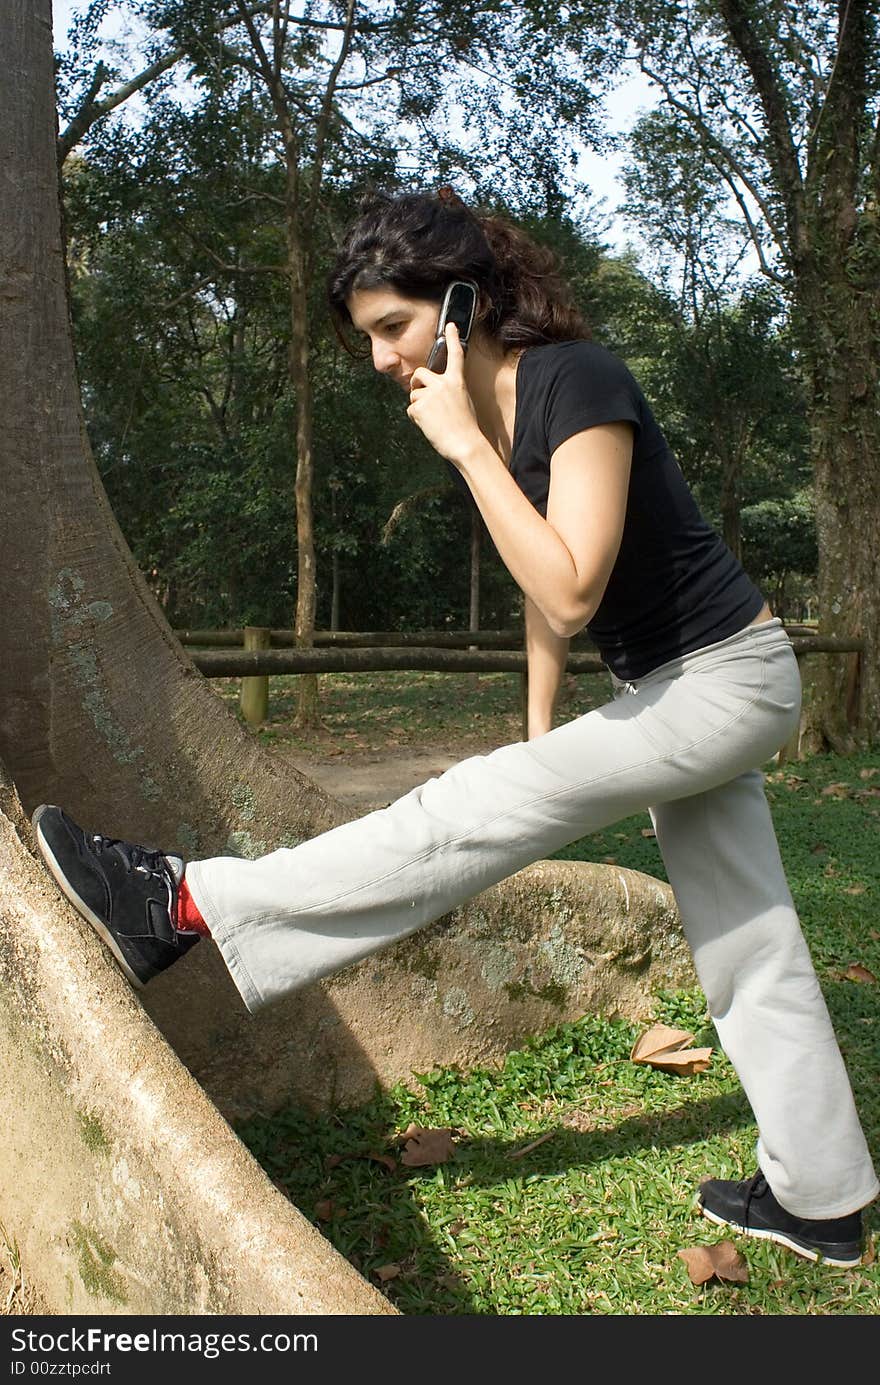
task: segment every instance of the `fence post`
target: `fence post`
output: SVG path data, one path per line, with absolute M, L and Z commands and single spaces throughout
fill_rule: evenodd
M 254 727 L 260 726 L 266 719 L 268 711 L 268 694 L 269 680 L 268 675 L 242 677 L 241 681 L 240 698 L 240 706 L 241 712 L 248 724 Z M 256 650 L 269 649 L 271 644 L 271 629 L 266 627 L 246 626 L 244 630 L 244 650 Z

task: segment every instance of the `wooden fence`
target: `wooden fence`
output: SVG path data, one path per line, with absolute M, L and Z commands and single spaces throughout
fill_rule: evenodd
M 268 714 L 269 676 L 311 673 L 411 671 L 519 673 L 524 739 L 526 735 L 527 667 L 523 630 L 386 632 L 316 631 L 312 648 L 297 648 L 292 631 L 249 626 L 241 630 L 177 630 L 181 644 L 190 647 L 193 664 L 207 677 L 241 677 L 240 711 L 251 726 L 260 726 Z M 848 711 L 850 722 L 856 721 L 863 640 L 819 635 L 811 626 L 791 625 L 785 626 L 798 661 L 817 654 L 850 656 Z M 572 639 L 565 671 L 575 674 L 601 673 L 606 667 L 596 653 L 595 644 L 581 634 Z M 779 762 L 797 756 L 800 731 L 779 753 Z

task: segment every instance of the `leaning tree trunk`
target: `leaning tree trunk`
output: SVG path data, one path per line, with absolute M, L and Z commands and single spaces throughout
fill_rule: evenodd
M 3 171 L 8 195 L 0 205 L 0 268 L 5 386 L 0 395 L 0 459 L 4 503 L 0 520 L 0 578 L 5 618 L 0 641 L 0 784 L 4 763 L 26 812 L 42 801 L 57 801 L 93 829 L 178 850 L 189 860 L 219 854 L 253 856 L 300 841 L 351 816 L 238 723 L 183 651 L 142 577 L 109 508 L 89 447 L 80 404 L 67 303 L 55 157 L 50 0 L 11 0 L 0 58 L 0 121 L 7 137 Z M 379 1081 L 397 1081 L 440 1062 L 498 1061 L 514 1039 L 595 1008 L 643 1014 L 653 988 L 693 981 L 668 886 L 644 877 L 623 880 L 619 868 L 546 861 L 497 885 L 414 939 L 297 993 L 252 1017 L 247 1013 L 216 948 L 200 946 L 141 993 L 144 1007 L 206 1090 L 229 1113 L 271 1109 L 293 1099 L 323 1106 L 365 1099 Z M 35 950 L 52 964 L 63 997 L 65 940 L 90 956 L 107 994 L 131 1008 L 130 990 L 88 927 L 81 925 L 42 872 L 44 910 L 55 908 L 52 927 Z M 27 991 L 36 965 L 22 947 L 9 899 L 17 899 L 14 868 L 0 859 L 0 920 L 0 962 Z M 546 996 L 555 959 L 578 958 L 576 980 Z M 486 963 L 486 927 L 491 916 L 506 967 Z M 15 816 L 0 794 L 1 837 L 15 831 Z M 498 978 L 515 981 L 523 995 L 514 1002 L 502 987 Z M 498 1012 L 485 1024 L 468 1025 L 495 1004 Z M 581 939 L 581 924 L 604 939 Z M 19 818 L 17 841 L 30 836 Z M 41 1033 L 38 1046 L 56 1056 Z
M 0 123 L 6 134 L 0 248 L 4 388 L 0 393 L 0 460 L 4 504 L 0 513 L 0 568 L 4 615 L 0 644 L 0 752 L 27 812 L 41 801 L 59 802 L 93 828 L 178 850 L 189 859 L 227 852 L 248 856 L 313 835 L 351 816 L 289 764 L 273 756 L 240 724 L 182 650 L 138 569 L 113 516 L 92 457 L 82 416 L 69 320 L 59 213 L 49 0 L 14 0 L 0 55 Z M 229 1029 L 245 1020 L 243 1009 L 212 948 L 193 970 L 209 979 L 206 1004 Z M 165 1008 L 168 1026 L 178 1031 L 196 1023 L 191 996 L 174 998 L 175 973 L 170 973 Z
M 880 411 L 878 407 L 878 353 L 880 349 L 880 278 L 866 284 L 860 275 L 849 278 L 850 265 L 828 262 L 804 289 L 804 356 L 807 367 L 819 558 L 818 585 L 820 633 L 862 639 L 866 644 L 863 656 L 832 656 L 813 662 L 802 744 L 805 750 L 850 752 L 856 744 L 876 742 L 880 735 Z

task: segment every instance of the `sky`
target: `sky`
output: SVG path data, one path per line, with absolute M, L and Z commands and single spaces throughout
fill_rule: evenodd
M 592 202 L 597 205 L 597 210 L 611 223 L 603 236 L 613 250 L 620 252 L 630 243 L 638 246 L 639 238 L 634 228 L 621 217 L 617 208 L 624 196 L 620 175 L 620 156 L 585 153 L 580 162 L 578 170 L 580 176 L 590 189 Z M 622 132 L 628 129 L 641 109 L 652 104 L 651 92 L 646 81 L 637 75 L 619 87 L 608 99 L 609 118 L 615 131 Z M 84 0 L 52 0 L 54 40 L 56 50 L 63 50 L 72 14 L 85 8 Z M 120 22 L 111 9 L 103 28 L 109 38 L 119 34 Z

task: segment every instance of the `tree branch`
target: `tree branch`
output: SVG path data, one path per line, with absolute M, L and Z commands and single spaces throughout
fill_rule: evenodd
M 799 258 L 803 248 L 802 241 L 805 231 L 803 220 L 803 180 L 783 91 L 766 49 L 762 45 L 753 27 L 746 4 L 741 0 L 718 0 L 718 7 L 731 39 L 752 77 L 758 98 L 764 112 L 769 138 L 768 158 L 775 173 L 786 216 L 789 239 L 788 254 L 793 259 Z
M 189 54 L 189 45 L 178 44 L 136 76 L 123 84 L 101 102 L 94 100 L 98 92 L 105 83 L 108 74 L 102 63 L 98 64 L 93 80 L 78 110 L 58 138 L 58 164 L 62 165 L 73 149 L 95 122 L 111 112 Z M 304 16 L 291 16 L 288 11 L 286 22 L 296 24 L 306 28 L 346 32 L 346 24 L 333 21 L 323 21 Z M 243 21 L 239 12 L 216 21 L 201 36 L 206 40 Z M 391 26 L 391 21 L 376 21 L 364 20 L 357 29 L 365 33 L 378 33 Z M 248 13 L 253 17 L 270 12 L 275 0 L 267 1 L 249 8 Z
M 323 169 L 324 153 L 335 91 L 337 81 L 349 54 L 352 38 L 356 0 L 347 0 L 345 27 L 339 53 L 328 78 L 317 128 L 315 151 L 312 172 L 312 183 L 305 228 L 309 231 L 314 224 Z
M 721 159 L 731 173 L 738 178 L 757 204 L 783 256 L 788 257 L 789 249 L 763 194 L 741 163 L 720 137 L 715 133 L 700 114 L 694 108 L 674 94 L 668 81 L 657 72 L 649 68 L 642 58 L 640 65 L 644 74 L 661 88 L 668 103 L 675 109 L 682 113 L 698 132 L 708 157 L 713 151 Z M 736 198 L 742 207 L 741 192 Z M 714 166 L 720 170 L 718 163 L 713 160 Z M 732 187 L 729 177 L 724 180 Z
M 838 44 L 833 66 L 829 76 L 823 104 L 810 137 L 811 149 L 818 153 L 821 120 L 826 115 L 831 127 L 826 142 L 829 159 L 823 173 L 824 186 L 835 194 L 832 199 L 838 211 L 843 203 L 855 201 L 861 169 L 859 158 L 860 129 L 866 106 L 866 64 L 869 39 L 867 29 L 868 7 L 863 0 L 838 0 Z

